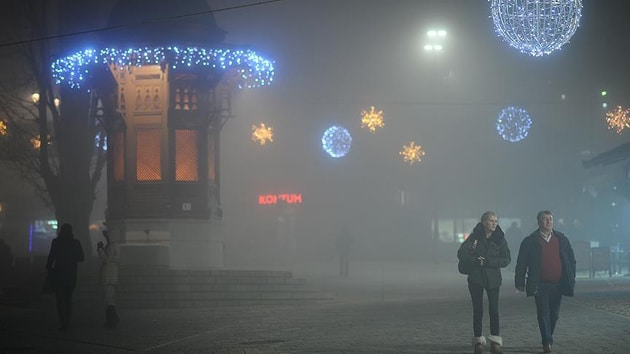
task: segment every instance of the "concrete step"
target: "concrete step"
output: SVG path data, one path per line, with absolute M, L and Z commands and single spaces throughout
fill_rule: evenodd
M 292 273 L 284 271 L 234 270 L 184 270 L 120 268 L 119 283 L 117 287 L 117 298 L 118 306 L 132 308 L 169 308 L 224 305 L 279 304 L 291 304 L 327 300 L 332 300 L 331 296 L 324 294 L 318 289 L 306 283 L 304 279 L 293 278 Z M 88 275 L 84 273 L 79 279 L 74 298 L 78 304 L 102 304 L 103 298 L 102 289 L 98 282 L 98 275 Z

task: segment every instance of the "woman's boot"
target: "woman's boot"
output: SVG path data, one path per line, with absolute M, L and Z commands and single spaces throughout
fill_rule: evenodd
M 503 352 L 501 348 L 502 344 L 502 338 L 499 336 L 494 335 L 490 335 L 489 334 L 488 339 L 491 343 L 491 347 L 490 349 L 491 353 L 496 354 L 503 354 Z
M 486 341 L 485 337 L 483 336 L 479 336 L 481 337 L 473 337 L 472 344 L 473 342 L 474 350 L 474 354 L 483 354 Z

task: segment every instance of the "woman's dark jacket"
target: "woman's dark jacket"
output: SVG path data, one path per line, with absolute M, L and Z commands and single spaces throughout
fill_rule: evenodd
M 540 243 L 540 231 L 536 230 L 522 241 L 520 247 L 515 270 L 515 285 L 517 289 L 521 290 L 525 289 L 527 296 L 533 296 L 537 294 L 541 268 L 541 257 L 542 251 Z M 576 261 L 573 250 L 568 239 L 563 233 L 553 230 L 553 235 L 559 239 L 559 247 L 562 269 L 562 273 L 560 283 L 560 291 L 562 295 L 569 296 L 573 296 L 575 285 Z
M 72 287 L 73 289 L 76 284 L 78 267 L 76 263 L 84 261 L 84 254 L 80 242 L 71 236 L 61 235 L 54 239 L 53 239 L 49 253 L 47 263 L 47 269 L 51 272 L 56 283 L 56 285 Z
M 465 263 L 471 270 L 468 276 L 468 283 L 482 286 L 487 289 L 497 288 L 501 286 L 502 282 L 501 268 L 507 267 L 511 260 L 509 248 L 502 229 L 497 225 L 496 229 L 489 238 L 485 238 L 485 230 L 482 224 L 478 223 L 475 227 L 472 233 L 460 247 L 458 251 L 458 259 Z M 484 256 L 485 260 L 481 266 L 478 256 Z M 477 242 L 475 247 L 475 240 Z

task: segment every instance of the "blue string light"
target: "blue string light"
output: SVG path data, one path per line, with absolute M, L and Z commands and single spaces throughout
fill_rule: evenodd
M 532 125 L 532 121 L 527 111 L 518 107 L 510 107 L 504 108 L 500 113 L 497 120 L 496 127 L 498 133 L 505 141 L 512 142 L 518 142 L 526 138 Z
M 324 132 L 321 140 L 323 149 L 331 156 L 334 158 L 339 158 L 345 156 L 349 152 L 352 142 L 352 138 L 348 130 L 342 126 L 332 126 Z
M 238 88 L 250 88 L 270 85 L 274 76 L 274 66 L 272 61 L 264 58 L 251 50 L 211 49 L 192 47 L 181 48 L 176 46 L 164 47 L 154 47 L 132 48 L 124 50 L 114 48 L 94 49 L 86 49 L 56 60 L 51 64 L 53 77 L 58 85 L 64 84 L 74 88 L 81 88 L 99 70 L 107 71 L 107 64 L 114 64 L 120 66 L 169 65 L 171 69 L 176 70 L 180 68 L 203 68 L 227 70 L 232 69 L 238 70 Z
M 513 47 L 526 54 L 537 57 L 547 55 L 560 48 L 570 40 L 579 26 L 582 9 L 582 0 L 490 0 L 491 4 L 491 12 L 496 33 Z

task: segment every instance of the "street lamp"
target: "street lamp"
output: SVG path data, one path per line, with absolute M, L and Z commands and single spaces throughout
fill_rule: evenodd
M 434 29 L 427 31 L 425 43 L 424 50 L 428 52 L 441 52 L 443 49 L 443 44 L 447 36 L 447 31 L 442 29 Z
M 40 103 L 39 102 L 40 98 L 40 94 L 36 92 L 31 95 L 31 99 L 34 104 Z M 55 97 L 53 101 L 55 107 L 59 107 L 60 103 L 60 99 L 57 97 Z

